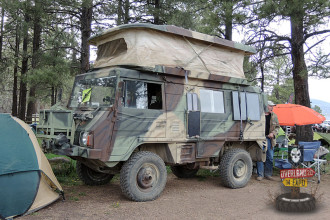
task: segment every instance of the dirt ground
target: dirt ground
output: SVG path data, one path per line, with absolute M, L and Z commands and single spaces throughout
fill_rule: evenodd
M 276 176 L 277 182 L 267 180 L 259 181 L 256 180 L 254 175 L 246 187 L 239 189 L 232 189 L 226 188 L 221 185 L 220 177 L 215 177 L 211 176 L 205 177 L 198 177 L 191 179 L 180 179 L 169 173 L 165 189 L 162 194 L 157 200 L 149 202 L 131 202 L 122 195 L 118 179 L 107 185 L 94 187 L 82 185 L 64 187 L 66 198 L 65 202 L 60 200 L 37 212 L 29 215 L 18 218 L 19 220 L 56 219 L 77 219 L 81 220 L 102 219 L 227 219 L 295 219 L 299 218 L 299 220 L 316 218 L 319 219 L 329 219 L 330 209 L 330 174 L 323 175 L 316 194 L 317 202 L 317 209 L 309 213 L 285 213 L 279 212 L 275 209 L 272 197 L 275 197 L 283 192 L 279 176 Z M 313 190 L 310 185 L 306 190 Z

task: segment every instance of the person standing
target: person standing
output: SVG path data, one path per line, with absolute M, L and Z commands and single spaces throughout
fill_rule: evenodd
M 276 105 L 271 101 L 268 101 L 267 112 L 265 112 L 265 133 L 267 144 L 268 145 L 263 147 L 267 147 L 266 155 L 266 159 L 265 163 L 261 161 L 257 163 L 257 173 L 258 175 L 257 180 L 261 181 L 264 177 L 269 180 L 274 180 L 272 177 L 273 169 L 273 165 L 274 147 L 276 143 L 276 136 L 278 132 L 280 127 L 277 116 L 273 111 L 273 107 Z

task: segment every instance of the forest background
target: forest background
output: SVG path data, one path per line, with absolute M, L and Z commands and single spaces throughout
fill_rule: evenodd
M 269 99 L 277 103 L 285 103 L 291 98 L 294 103 L 310 107 L 310 101 L 308 83 L 308 77 L 330 78 L 329 69 L 329 40 L 330 32 L 329 23 L 330 13 L 328 0 L 170 0 L 18 0 L 0 0 L 0 112 L 6 112 L 18 117 L 27 122 L 31 122 L 33 114 L 40 109 L 58 104 L 58 100 L 62 100 L 62 104 L 68 100 L 75 75 L 84 73 L 94 65 L 89 61 L 96 48 L 90 48 L 87 42 L 89 37 L 105 29 L 123 24 L 136 23 L 145 23 L 173 25 L 253 46 L 257 49 L 257 53 L 244 61 L 244 68 L 246 77 L 252 84 L 260 86 L 262 90 L 269 94 Z M 311 127 L 305 126 L 297 129 L 297 136 L 305 140 L 312 140 Z M 314 106 L 316 110 L 320 111 L 320 107 Z

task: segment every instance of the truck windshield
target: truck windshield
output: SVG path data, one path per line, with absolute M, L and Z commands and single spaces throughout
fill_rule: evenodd
M 94 108 L 103 107 L 111 107 L 114 103 L 115 97 L 115 93 L 117 81 L 117 76 L 111 76 L 109 77 L 95 78 L 91 79 L 87 79 L 75 80 L 74 86 L 71 97 L 69 107 L 75 108 L 80 107 Z

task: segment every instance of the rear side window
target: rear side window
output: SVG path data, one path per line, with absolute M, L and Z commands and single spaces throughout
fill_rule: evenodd
M 125 88 L 125 107 L 131 108 L 144 109 L 162 109 L 163 104 L 162 99 L 162 88 L 161 84 L 150 83 L 142 81 L 128 81 L 129 80 L 125 81 L 125 83 L 126 87 Z
M 234 120 L 240 120 L 242 117 L 242 120 L 247 120 L 247 118 L 251 120 L 260 120 L 261 116 L 260 115 L 260 109 L 259 94 L 256 93 L 240 92 L 240 99 L 238 93 L 239 92 L 234 91 L 232 92 L 233 106 Z
M 200 92 L 200 98 L 201 108 L 201 112 L 218 113 L 225 113 L 224 108 L 224 95 L 222 91 L 215 91 L 211 90 L 201 89 Z

